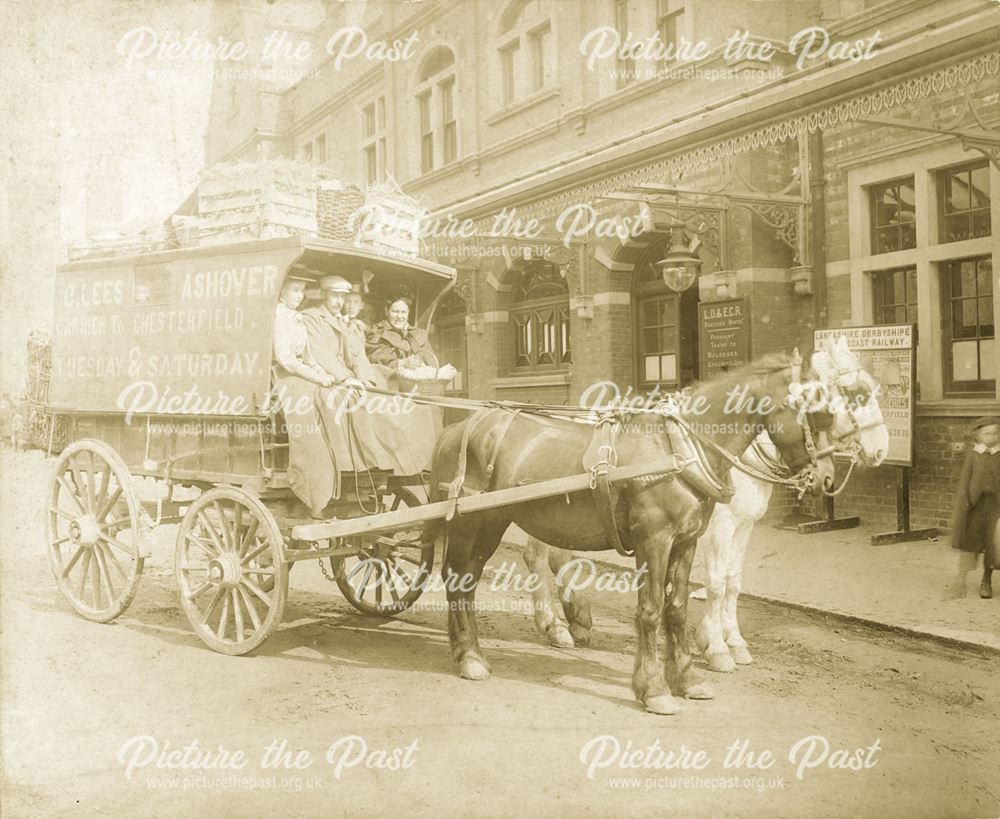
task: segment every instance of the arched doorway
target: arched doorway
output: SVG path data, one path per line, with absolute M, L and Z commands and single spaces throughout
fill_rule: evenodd
M 661 392 L 676 391 L 698 379 L 698 313 L 699 291 L 697 282 L 684 292 L 678 293 L 666 285 L 654 263 L 664 256 L 670 241 L 669 234 L 657 235 L 641 253 L 635 262 L 632 286 L 632 296 L 636 383 L 640 390 L 648 392 L 658 388 Z
M 467 396 L 467 361 L 468 357 L 465 321 L 467 310 L 466 300 L 453 288 L 445 297 L 437 307 L 434 316 L 432 341 L 435 352 L 441 364 L 450 363 L 456 368 L 457 373 L 454 379 L 446 385 L 446 394 L 462 397 Z

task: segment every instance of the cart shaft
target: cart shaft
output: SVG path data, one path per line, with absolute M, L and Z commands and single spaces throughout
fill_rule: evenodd
M 298 525 L 292 529 L 292 539 L 306 541 L 355 536 L 410 527 L 415 524 L 445 517 L 454 507 L 456 515 L 484 511 L 507 505 L 526 502 L 591 489 L 592 474 L 587 472 L 508 488 L 478 493 L 416 507 L 357 518 Z M 666 458 L 608 469 L 608 478 L 610 482 L 621 481 L 648 475 L 678 473 L 689 463 L 688 459 L 672 455 Z

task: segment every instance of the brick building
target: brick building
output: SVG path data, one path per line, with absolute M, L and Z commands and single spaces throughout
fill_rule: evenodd
M 434 314 L 438 350 L 463 370 L 454 391 L 474 397 L 523 398 L 548 403 L 576 402 L 596 382 L 613 381 L 621 390 L 675 389 L 702 375 L 698 304 L 741 299 L 750 316 L 748 356 L 812 345 L 813 328 L 907 322 L 917 325 L 919 394 L 912 489 L 914 524 L 945 526 L 965 428 L 971 417 L 1000 410 L 995 372 L 997 304 L 991 294 L 1000 251 L 1000 7 L 975 0 L 820 0 L 791 3 L 598 0 L 591 2 L 438 0 L 421 4 L 338 4 L 302 35 L 318 58 L 303 80 L 286 89 L 218 77 L 205 147 L 208 161 L 292 155 L 326 166 L 341 178 L 370 184 L 392 178 L 432 211 L 425 252 L 460 269 L 456 291 Z M 837 508 L 879 523 L 894 523 L 898 469 L 885 467 L 855 475 Z M 677 227 L 685 248 L 702 261 L 697 282 L 681 293 L 668 286 L 655 264 L 677 241 Z M 231 37 L 260 30 L 267 7 L 232 4 L 220 19 Z M 686 52 L 682 61 L 651 50 L 622 53 L 604 45 L 653 39 Z M 823 35 L 830 39 L 823 55 L 804 57 Z M 447 230 L 467 220 L 472 230 Z

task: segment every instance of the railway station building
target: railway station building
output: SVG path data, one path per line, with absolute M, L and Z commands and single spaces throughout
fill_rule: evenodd
M 970 420 L 999 411 L 996 328 L 1000 306 L 993 296 L 1000 259 L 1000 6 L 978 0 L 810 0 L 794 3 L 598 0 L 593 2 L 432 0 L 421 4 L 323 4 L 310 30 L 285 30 L 269 5 L 219 3 L 215 23 L 228 38 L 253 42 L 278 29 L 311 43 L 315 59 L 295 83 L 261 80 L 262 72 L 217 71 L 206 143 L 207 163 L 291 156 L 323 166 L 334 176 L 363 186 L 393 180 L 428 210 L 423 254 L 459 269 L 455 290 L 434 312 L 433 339 L 440 358 L 458 366 L 455 395 L 574 404 L 614 385 L 622 393 L 669 392 L 769 352 L 813 349 L 813 329 L 913 323 L 917 339 L 910 508 L 914 525 L 945 527 Z M 854 474 L 836 509 L 871 523 L 895 524 L 899 469 L 885 466 Z M 775 512 L 795 509 L 794 498 L 775 496 Z

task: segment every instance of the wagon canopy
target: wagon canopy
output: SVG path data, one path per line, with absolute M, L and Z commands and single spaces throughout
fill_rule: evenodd
M 365 270 L 374 274 L 373 283 L 381 289 L 406 286 L 416 299 L 415 315 L 428 319 L 434 303 L 454 281 L 454 269 L 414 257 L 385 255 L 348 244 L 318 238 L 297 236 L 233 244 L 73 262 L 57 270 L 52 345 L 52 367 L 49 399 L 52 410 L 78 412 L 242 416 L 258 415 L 270 385 L 273 319 L 279 288 L 290 270 L 316 279 L 333 272 L 359 283 Z

